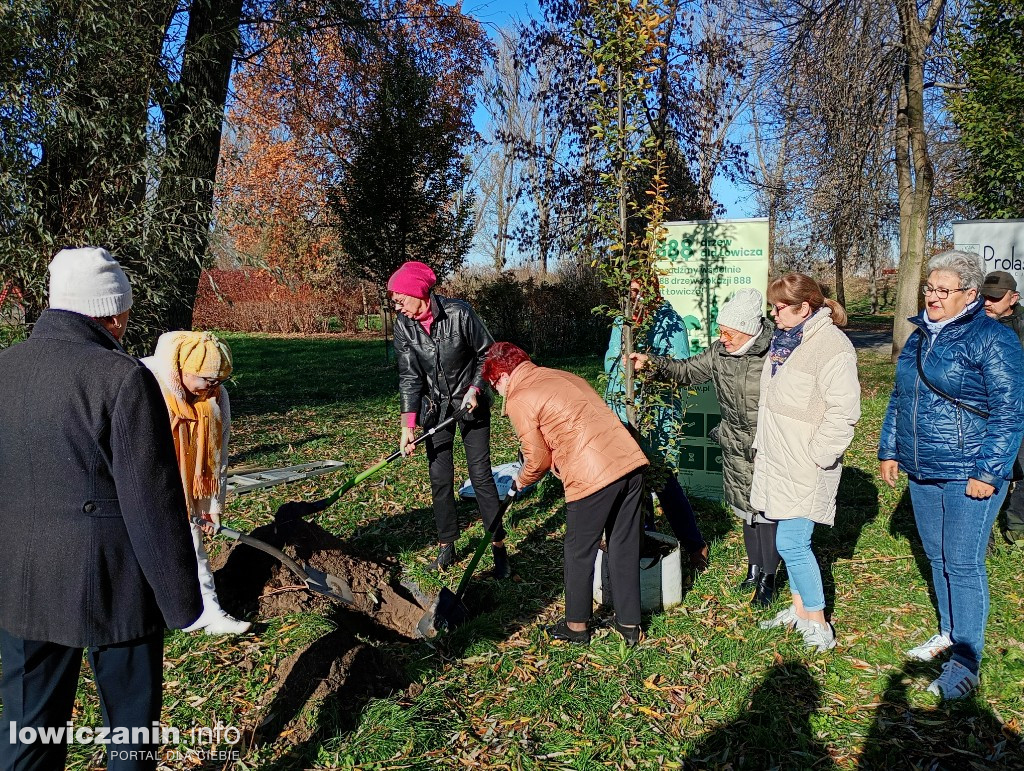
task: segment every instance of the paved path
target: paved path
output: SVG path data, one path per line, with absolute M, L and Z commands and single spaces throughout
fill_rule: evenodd
M 869 349 L 880 353 L 887 354 L 891 352 L 892 340 L 892 330 L 880 331 L 876 329 L 869 329 L 867 330 L 851 330 L 846 333 L 856 349 Z

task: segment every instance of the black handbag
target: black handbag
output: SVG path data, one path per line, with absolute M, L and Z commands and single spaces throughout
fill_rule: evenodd
M 440 411 L 440 403 L 432 399 L 428 393 L 421 395 L 420 406 L 417 417 L 417 424 L 424 430 L 429 430 L 435 427 L 439 421 Z
M 916 362 L 919 375 L 921 379 L 928 388 L 941 397 L 951 402 L 959 408 L 985 419 L 990 418 L 990 413 L 984 411 L 963 402 L 946 393 L 929 381 L 924 372 L 922 364 L 922 349 L 924 333 L 919 331 L 918 342 L 916 354 Z

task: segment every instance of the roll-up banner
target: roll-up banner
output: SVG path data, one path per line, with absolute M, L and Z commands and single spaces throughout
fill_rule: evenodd
M 769 228 L 767 218 L 753 218 L 665 223 L 666 234 L 658 250 L 662 294 L 684 320 L 688 329 L 691 356 L 704 351 L 718 337 L 716 320 L 719 306 L 739 290 L 756 287 L 763 295 L 767 289 L 769 266 Z M 681 429 L 679 480 L 691 495 L 720 501 L 724 496 L 720 447 L 707 436 L 721 420 L 718 400 L 713 383 L 691 385 L 684 423 Z

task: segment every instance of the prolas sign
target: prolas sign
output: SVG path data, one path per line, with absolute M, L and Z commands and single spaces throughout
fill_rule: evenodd
M 1016 279 L 1019 287 L 1024 287 L 1024 219 L 1012 220 L 983 220 L 957 221 L 953 223 L 954 245 L 956 249 L 978 254 L 982 259 L 984 272 L 1003 271 L 1011 273 Z

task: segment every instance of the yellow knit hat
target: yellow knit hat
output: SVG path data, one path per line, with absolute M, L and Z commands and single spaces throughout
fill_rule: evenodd
M 226 379 L 232 372 L 231 352 L 227 345 L 210 332 L 184 332 L 178 348 L 177 362 L 181 372 L 211 379 Z

